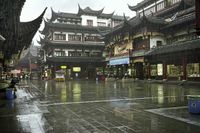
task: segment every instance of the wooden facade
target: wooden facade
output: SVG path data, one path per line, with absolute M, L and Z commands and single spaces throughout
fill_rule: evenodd
M 180 0 L 173 4 L 166 4 L 164 0 L 157 4 L 155 0 L 150 1 L 143 1 L 135 6 L 129 6 L 130 9 L 137 12 L 137 16 L 129 20 L 126 20 L 125 25 L 121 25 L 121 28 L 115 30 L 119 31 L 117 32 L 115 31 L 106 35 L 105 40 L 111 39 L 107 41 L 107 45 L 111 48 L 116 46 L 112 36 L 119 36 L 127 32 L 129 35 L 129 40 L 132 44 L 131 54 L 128 56 L 130 61 L 128 64 L 115 64 L 115 68 L 121 67 L 122 70 L 125 65 L 129 66 L 126 71 L 129 69 L 134 71 L 131 77 L 142 79 L 146 78 L 147 79 L 161 79 L 168 80 L 172 79 L 181 80 L 191 80 L 200 78 L 199 55 L 199 43 L 198 34 L 198 29 L 194 27 L 194 25 L 198 26 L 198 6 L 196 5 L 194 0 Z M 146 7 L 152 4 L 151 9 L 156 8 L 164 2 L 162 10 L 156 10 L 150 14 L 148 14 L 148 9 L 142 10 Z M 125 28 L 129 26 L 128 30 Z
M 83 9 L 79 6 L 78 13 L 61 13 L 63 12 L 56 13 L 52 8 L 52 17 L 45 22 L 45 27 L 41 32 L 45 37 L 40 40 L 42 50 L 45 51 L 46 60 L 45 60 L 43 65 L 44 71 L 47 69 L 51 69 L 51 73 L 49 77 L 54 78 L 55 76 L 55 71 L 61 69 L 61 66 L 67 66 L 63 69 L 66 73 L 66 79 L 95 79 L 96 75 L 96 69 L 104 66 L 104 61 L 103 52 L 105 45 L 101 38 L 103 34 L 104 34 L 111 30 L 116 23 L 123 20 L 123 16 L 120 17 L 113 14 L 115 13 L 107 14 L 103 13 L 103 9 L 98 11 L 92 10 L 89 6 Z M 74 71 L 74 68 L 79 68 L 81 71 Z

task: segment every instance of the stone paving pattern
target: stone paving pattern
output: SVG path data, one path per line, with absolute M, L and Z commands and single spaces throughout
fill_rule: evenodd
M 21 81 L 17 91 L 17 99 L 13 100 L 0 100 L 0 132 L 25 133 L 29 132 L 34 133 L 42 133 L 46 132 L 51 133 L 171 133 L 199 133 L 200 127 L 200 116 L 189 114 L 187 110 L 187 95 L 193 95 L 200 94 L 200 90 L 199 87 L 191 86 L 187 86 L 150 83 L 132 82 L 110 82 L 76 81 L 59 82 L 49 81 L 36 81 Z

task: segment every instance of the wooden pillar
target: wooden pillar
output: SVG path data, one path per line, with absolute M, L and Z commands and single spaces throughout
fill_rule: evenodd
M 167 63 L 165 62 L 163 62 L 163 80 L 167 80 Z
M 116 65 L 116 77 L 119 77 L 119 67 L 120 66 Z
M 182 80 L 187 80 L 187 62 L 185 57 L 183 57 L 182 60 Z
M 149 62 L 147 65 L 147 71 L 148 77 L 147 77 L 149 81 L 151 78 L 151 64 Z

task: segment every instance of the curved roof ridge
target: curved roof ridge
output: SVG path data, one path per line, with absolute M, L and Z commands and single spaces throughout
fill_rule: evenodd
M 89 7 L 84 8 L 84 9 L 80 7 L 79 3 L 78 5 L 79 9 L 78 10 L 78 15 L 82 15 L 87 14 L 97 16 L 101 15 L 104 9 L 103 7 L 101 10 L 94 10 Z
M 103 13 L 99 15 L 99 17 L 108 18 L 112 18 L 113 14 L 114 16 L 114 10 L 112 13 L 108 13 L 107 15 L 107 13 Z
M 151 4 L 149 3 L 156 1 L 154 0 L 144 0 L 138 3 L 134 6 L 132 6 L 128 4 L 129 9 L 133 11 L 135 11 L 142 7 L 143 6 Z M 155 0 L 157 1 L 159 0 Z
M 33 20 L 28 22 L 20 22 L 19 25 L 20 36 L 22 37 L 26 37 L 21 39 L 23 40 L 18 40 L 22 42 L 19 44 L 23 44 L 17 48 L 20 49 L 20 47 L 23 48 L 21 47 L 25 47 L 27 48 L 31 43 L 32 39 L 40 26 L 43 19 L 43 17 L 47 9 L 47 7 L 46 7 L 43 12 L 42 12 L 40 16 Z

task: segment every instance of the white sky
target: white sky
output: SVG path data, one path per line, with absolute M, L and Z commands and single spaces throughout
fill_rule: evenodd
M 52 7 L 54 11 L 67 12 L 73 13 L 77 13 L 78 11 L 78 4 L 80 4 L 81 8 L 84 8 L 88 6 L 92 9 L 95 10 L 99 10 L 103 8 L 104 8 L 104 13 L 112 13 L 114 10 L 116 15 L 123 15 L 124 12 L 126 16 L 134 17 L 135 13 L 129 9 L 127 4 L 131 5 L 131 6 L 135 5 L 139 2 L 144 1 L 142 0 L 26 0 L 25 4 L 22 10 L 21 17 L 20 16 L 21 21 L 30 21 L 38 17 L 47 6 L 48 8 L 47 12 L 46 10 L 45 18 L 50 18 L 51 16 L 50 8 Z M 38 39 L 38 34 L 36 34 L 35 41 L 37 37 Z M 41 26 L 40 30 L 42 28 Z

